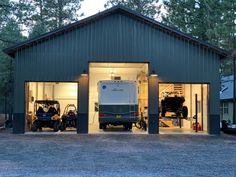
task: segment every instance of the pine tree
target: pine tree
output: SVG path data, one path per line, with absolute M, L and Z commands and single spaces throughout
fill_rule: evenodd
M 233 39 L 236 33 L 235 28 L 235 9 L 236 5 L 234 0 L 204 0 L 200 1 L 192 0 L 164 0 L 163 2 L 166 9 L 167 13 L 163 18 L 163 22 L 170 26 L 178 29 L 183 32 L 188 33 L 198 38 L 222 48 L 232 50 L 234 45 Z
M 221 75 L 229 75 L 233 73 L 233 58 L 235 57 L 236 43 L 236 0 L 204 0 L 200 1 L 194 0 L 164 0 L 163 2 L 167 12 L 166 16 L 163 17 L 163 22 L 170 26 L 171 26 L 180 30 L 183 32 L 188 33 L 198 38 L 222 48 L 231 51 L 232 55 L 229 56 L 228 60 L 221 60 Z
M 160 6 L 158 5 L 157 4 L 159 0 L 108 0 L 104 6 L 106 7 L 104 8 L 108 8 L 112 6 L 118 5 L 122 5 L 127 7 L 133 10 L 137 11 L 137 12 L 149 17 L 154 18 L 155 18 L 156 15 L 160 13 Z
M 4 36 L 1 33 L 2 28 L 6 25 L 10 15 L 10 11 L 11 5 L 9 1 L 10 0 L 2 0 L 0 3 L 0 41 L 2 42 L 6 41 L 4 42 L 7 42 L 5 38 L 4 40 Z
M 13 80 L 14 82 L 13 76 L 14 71 L 13 69 L 14 59 L 6 55 L 2 50 L 7 47 L 11 46 L 16 43 L 25 39 L 22 35 L 20 29 L 18 25 L 15 21 L 11 19 L 6 24 L 1 30 L 0 32 L 0 36 L 3 36 L 4 40 L 0 42 L 0 100 L 5 100 L 6 98 L 7 102 L 7 111 L 8 113 L 12 113 L 13 107 L 13 93 L 14 87 Z M 4 107 L 3 105 L 3 101 L 0 103 L 0 107 Z
M 227 49 L 233 51 L 232 54 L 234 54 L 236 49 L 236 1 L 234 0 L 223 0 L 222 3 L 224 8 L 222 18 L 222 24 L 220 24 L 222 33 L 222 39 L 221 37 L 222 42 L 222 46 Z
M 77 21 L 79 17 L 84 14 L 78 14 L 78 11 L 81 7 L 81 2 L 84 0 L 31 0 L 34 7 L 35 7 L 36 11 L 32 16 L 32 21 L 34 25 L 33 26 L 30 31 L 30 37 L 33 37 L 44 33 L 52 30 L 56 28 L 61 27 L 72 22 L 73 22 Z
M 7 113 L 12 112 L 13 108 L 13 67 L 14 59 L 13 59 L 5 54 L 2 50 L 7 47 L 11 46 L 24 39 L 21 33 L 21 31 L 18 19 L 21 19 L 15 16 L 17 10 L 15 2 L 14 2 L 7 0 L 2 0 L 0 3 L 0 108 L 4 107 L 4 101 L 2 100 L 7 100 Z M 2 109 L 0 110 L 3 111 Z
M 11 4 L 11 19 L 12 19 L 19 25 L 21 32 L 26 32 L 27 34 L 27 28 L 31 27 L 33 25 L 32 21 L 32 17 L 33 15 L 36 11 L 36 6 L 35 8 L 32 4 L 33 0 L 21 0 L 17 1 L 12 1 Z
M 30 28 L 29 34 L 29 38 L 35 37 L 47 32 L 50 30 L 47 24 L 47 19 L 48 19 L 46 14 L 48 14 L 45 5 L 45 0 L 33 0 L 33 2 L 32 3 L 35 8 L 36 9 L 37 9 L 36 13 L 32 15 L 31 19 L 33 23 L 33 27 Z

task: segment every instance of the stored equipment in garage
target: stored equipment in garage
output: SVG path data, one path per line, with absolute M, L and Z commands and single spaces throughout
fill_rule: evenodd
M 185 103 L 185 98 L 182 96 L 176 96 L 178 95 L 171 96 L 169 96 L 174 94 L 175 93 L 171 92 L 166 94 L 168 95 L 162 100 L 161 101 L 161 116 L 163 117 L 180 118 L 187 118 L 188 114 L 188 110 L 187 106 L 183 106 L 184 101 Z M 168 115 L 166 114 L 169 113 Z
M 175 83 L 163 83 L 159 85 L 159 96 L 160 94 L 159 101 L 160 112 L 159 119 L 159 127 L 161 127 L 161 131 L 166 131 L 168 130 L 178 132 L 189 132 L 206 131 L 208 122 L 207 118 L 208 114 L 208 109 L 207 105 L 208 99 L 208 84 L 197 84 Z
M 34 110 L 35 116 L 33 116 L 33 120 L 32 129 L 33 132 L 37 131 L 38 129 L 40 130 L 43 128 L 41 127 L 46 127 L 53 128 L 53 129 L 55 132 L 59 130 L 60 125 L 61 121 L 60 116 L 60 105 L 58 101 L 54 100 L 36 100 L 34 104 Z
M 68 104 L 65 108 L 64 112 L 61 118 L 62 121 L 60 126 L 60 130 L 62 131 L 66 130 L 67 126 L 68 127 L 76 128 L 77 122 L 77 109 L 75 105 L 73 104 Z
M 107 125 L 111 124 L 112 125 L 123 125 L 126 130 L 132 129 L 132 124 L 137 122 L 138 120 L 138 90 L 136 81 L 126 80 L 103 80 L 105 81 L 100 81 L 98 84 L 98 96 L 99 118 L 99 128 L 102 129 L 106 129 Z
M 26 131 L 35 131 L 39 130 L 43 132 L 52 132 L 52 128 L 54 131 L 58 131 L 58 122 L 59 124 L 59 130 L 61 127 L 61 123 L 63 123 L 60 116 L 62 115 L 60 110 L 64 111 L 68 104 L 73 105 L 77 108 L 78 102 L 78 96 L 77 98 L 78 90 L 78 83 L 74 82 L 28 82 L 25 84 L 26 90 L 25 96 L 26 100 L 25 104 L 26 112 L 25 116 L 27 125 L 26 126 Z M 70 131 L 75 131 L 75 128 L 71 128 Z M 54 109 L 54 113 L 49 112 Z M 73 108 L 69 109 L 73 111 Z

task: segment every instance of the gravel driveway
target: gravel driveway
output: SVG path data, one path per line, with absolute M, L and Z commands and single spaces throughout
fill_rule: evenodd
M 236 176 L 236 136 L 226 135 L 217 136 L 191 135 L 103 135 L 78 135 L 74 134 L 44 135 L 15 135 L 8 133 L 0 133 L 0 177 L 12 176 L 23 177 L 47 176 L 58 177 L 63 176 L 67 177 L 72 176 L 86 176 L 90 177 L 97 176 L 140 176 L 144 177 L 148 176 L 163 177 L 184 176 L 189 177 L 193 176 L 226 177 L 232 177 Z

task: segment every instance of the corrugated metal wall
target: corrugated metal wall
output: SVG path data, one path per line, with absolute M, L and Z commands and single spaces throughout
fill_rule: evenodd
M 207 49 L 193 44 L 190 42 L 173 36 L 157 29 L 155 27 L 134 19 L 121 13 L 117 13 L 94 22 L 59 36 L 50 39 L 42 43 L 36 44 L 34 46 L 18 51 L 16 56 L 15 75 L 15 113 L 24 113 L 24 81 L 78 81 L 79 76 L 84 70 L 88 70 L 88 61 L 105 61 L 128 62 L 150 62 L 150 70 L 155 70 L 158 74 L 160 82 L 173 82 L 196 83 L 210 83 L 210 114 L 219 114 L 218 106 L 219 98 L 219 78 L 218 71 L 220 59 L 218 55 Z

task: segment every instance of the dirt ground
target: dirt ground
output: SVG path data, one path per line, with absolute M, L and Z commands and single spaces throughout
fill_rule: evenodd
M 121 135 L 110 134 L 94 135 L 61 134 L 55 135 L 14 135 L 8 132 L 0 132 L 0 177 L 26 177 L 45 176 L 51 177 L 86 176 L 90 177 L 95 176 L 146 176 L 164 177 L 181 176 L 189 177 L 193 176 L 216 177 L 231 177 L 236 176 L 236 136 L 226 135 L 217 136 L 199 135 L 129 135 L 125 134 Z

